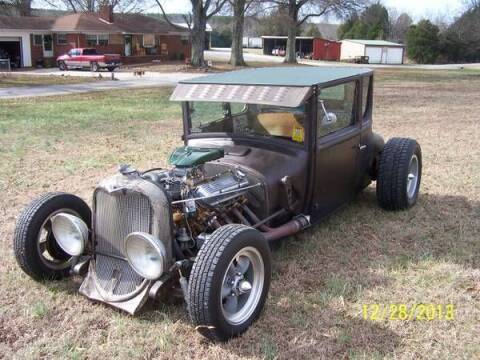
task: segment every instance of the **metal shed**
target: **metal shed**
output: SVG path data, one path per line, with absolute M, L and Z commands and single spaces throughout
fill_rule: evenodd
M 368 40 L 347 39 L 342 40 L 341 51 L 341 60 L 352 60 L 360 56 L 369 56 L 369 64 L 403 64 L 404 58 L 404 45 L 382 40 Z

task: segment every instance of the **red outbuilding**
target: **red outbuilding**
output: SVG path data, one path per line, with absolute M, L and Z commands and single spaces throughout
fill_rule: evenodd
M 336 41 L 331 41 L 326 39 L 320 38 L 313 38 L 313 51 L 312 58 L 315 60 L 340 61 L 341 43 Z

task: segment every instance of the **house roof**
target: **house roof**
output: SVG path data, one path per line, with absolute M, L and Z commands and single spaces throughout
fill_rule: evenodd
M 372 72 L 372 70 L 363 68 L 351 67 L 317 67 L 298 66 L 294 67 L 271 67 L 241 70 L 209 75 L 181 81 L 184 84 L 213 84 L 236 85 L 254 85 L 277 86 L 310 87 L 309 86 L 326 84 L 334 81 L 364 75 Z
M 56 18 L 57 17 L 52 16 L 36 17 L 24 17 L 4 16 L 0 16 L 0 29 L 31 30 L 50 30 Z
M 99 17 L 98 13 L 75 13 L 57 17 L 51 16 L 27 17 L 14 17 L 0 16 L 0 29 L 45 30 L 59 32 L 96 32 L 119 33 L 159 33 L 182 32 L 182 29 L 169 25 L 166 21 L 139 14 L 114 14 L 113 23 L 109 23 Z
M 370 40 L 352 39 L 345 39 L 342 41 L 347 41 L 361 44 L 365 45 L 376 46 L 386 46 L 403 47 L 404 45 L 392 42 L 381 40 Z

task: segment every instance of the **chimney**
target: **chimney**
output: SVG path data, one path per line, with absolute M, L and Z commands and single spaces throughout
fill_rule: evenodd
M 99 9 L 99 18 L 109 23 L 113 23 L 113 6 L 111 5 L 101 5 Z

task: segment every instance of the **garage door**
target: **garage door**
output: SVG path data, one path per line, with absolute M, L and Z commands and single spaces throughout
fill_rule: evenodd
M 388 48 L 386 62 L 388 64 L 402 64 L 403 60 L 403 48 Z
M 375 47 L 367 46 L 366 49 L 366 56 L 369 56 L 369 63 L 373 64 L 377 64 L 382 62 L 382 48 L 380 47 Z
M 0 58 L 7 58 L 11 61 L 12 67 L 20 67 L 22 64 L 21 49 L 21 38 L 15 37 L 0 37 Z

